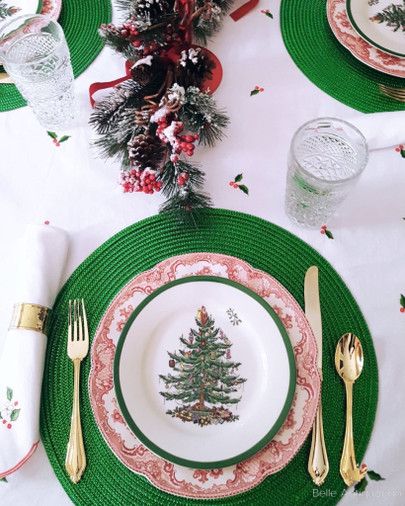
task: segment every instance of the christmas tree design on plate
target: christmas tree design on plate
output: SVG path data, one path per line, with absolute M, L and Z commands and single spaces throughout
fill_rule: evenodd
M 403 0 L 401 4 L 396 4 L 392 3 L 380 12 L 370 18 L 371 21 L 379 23 L 383 23 L 395 32 L 399 30 L 403 32 L 405 31 L 405 0 Z
M 173 409 L 169 409 L 166 413 L 185 422 L 191 422 L 202 427 L 236 421 L 240 418 L 225 406 L 238 404 L 242 398 L 239 392 L 241 387 L 247 380 L 238 375 L 238 369 L 242 363 L 231 361 L 231 342 L 220 328 L 215 328 L 215 321 L 212 316 L 208 314 L 206 309 L 203 305 L 197 312 L 195 320 L 198 329 L 191 329 L 188 338 L 180 337 L 180 341 L 183 347 L 176 352 L 167 352 L 170 358 L 169 366 L 173 369 L 173 373 L 158 376 L 165 383 L 166 391 L 160 393 L 167 401 L 177 401 L 179 405 Z
M 11 16 L 16 13 L 21 9 L 19 8 L 14 6 L 10 6 L 5 2 L 0 2 L 0 20 L 7 18 L 5 17 Z

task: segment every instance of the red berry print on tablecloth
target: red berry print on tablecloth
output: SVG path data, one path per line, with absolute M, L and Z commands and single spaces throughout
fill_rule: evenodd
M 332 233 L 327 227 L 327 225 L 322 225 L 320 232 L 322 235 L 326 235 L 329 239 L 334 239 L 334 237 Z
M 395 149 L 396 152 L 401 153 L 399 154 L 403 157 L 401 158 L 405 158 L 405 149 L 404 145 L 400 144 L 401 145 L 398 145 Z
M 58 138 L 58 136 L 55 132 L 49 131 L 47 131 L 48 136 L 52 138 L 52 141 L 55 146 L 59 148 L 60 144 L 66 141 L 71 137 L 67 135 L 65 135 L 61 136 L 63 137 Z
M 253 96 L 258 94 L 264 91 L 264 88 L 258 85 L 256 85 L 254 89 L 250 91 L 250 96 Z
M 13 390 L 9 387 L 7 387 L 6 392 L 6 399 L 3 404 L 0 408 L 0 416 L 1 424 L 4 428 L 11 429 L 14 423 L 18 418 L 20 414 L 20 408 L 18 408 L 18 401 L 13 399 Z
M 259 11 L 261 12 L 261 13 L 272 19 L 273 19 L 274 16 L 273 15 L 270 11 L 269 9 L 263 9 Z
M 241 184 L 241 182 L 243 178 L 243 173 L 239 174 L 233 180 L 228 183 L 232 188 L 241 190 L 241 191 L 247 195 L 249 195 L 249 190 L 247 186 L 243 184 Z
M 405 296 L 402 294 L 400 294 L 400 311 L 401 313 L 405 313 Z

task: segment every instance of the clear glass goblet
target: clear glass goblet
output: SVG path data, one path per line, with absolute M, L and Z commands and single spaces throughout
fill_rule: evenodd
M 0 60 L 20 92 L 32 108 L 42 126 L 49 130 L 68 126 L 74 118 L 74 101 L 73 74 L 68 47 L 61 26 L 55 21 L 44 15 L 27 15 L 15 17 L 7 23 L 2 24 L 0 31 Z
M 333 118 L 319 118 L 304 124 L 295 134 L 292 140 L 289 154 L 285 203 L 286 213 L 293 222 L 301 226 L 310 227 L 318 227 L 326 223 L 346 197 L 348 193 L 358 180 L 368 161 L 368 150 L 366 140 L 360 131 L 352 125 L 342 120 Z

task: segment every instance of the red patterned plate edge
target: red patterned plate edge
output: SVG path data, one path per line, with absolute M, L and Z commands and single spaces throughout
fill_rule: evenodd
M 129 281 L 119 292 L 108 307 L 97 329 L 93 340 L 91 352 L 91 368 L 88 381 L 90 401 L 95 421 L 104 440 L 119 461 L 132 471 L 145 477 L 157 488 L 176 496 L 203 500 L 216 499 L 234 496 L 253 488 L 263 481 L 266 476 L 273 474 L 287 465 L 298 452 L 311 430 L 319 400 L 321 382 L 316 363 L 316 340 L 301 308 L 292 295 L 272 276 L 253 267 L 244 261 L 232 256 L 214 253 L 190 253 L 169 258 L 161 262 L 149 270 L 139 274 Z M 294 347 L 296 362 L 303 353 L 303 335 L 307 336 L 308 345 L 312 345 L 311 350 L 304 358 L 308 361 L 301 366 L 311 378 L 312 384 L 302 383 L 306 380 L 297 373 L 297 384 L 312 392 L 312 396 L 305 404 L 302 426 L 289 440 L 286 445 L 274 439 L 254 456 L 234 466 L 233 479 L 228 479 L 224 485 L 213 484 L 209 490 L 202 488 L 195 490 L 195 486 L 186 479 L 177 480 L 175 475 L 180 466 L 164 461 L 140 444 L 134 449 L 124 447 L 125 452 L 132 457 L 150 454 L 152 463 L 147 469 L 133 469 L 109 440 L 109 432 L 117 436 L 107 422 L 106 416 L 101 420 L 97 411 L 103 408 L 96 395 L 98 386 L 96 355 L 94 345 L 113 321 L 115 308 L 124 301 L 125 295 L 133 284 L 139 284 L 142 279 L 153 278 L 154 274 L 165 265 L 175 266 L 188 260 L 193 259 L 188 265 L 211 258 L 217 262 L 236 262 L 256 278 L 267 278 L 283 294 L 281 299 L 289 302 L 301 325 L 299 325 L 301 339 Z M 292 444 L 291 439 L 295 445 L 287 457 L 276 465 L 265 462 L 265 452 L 278 453 Z M 214 478 L 221 476 L 223 469 L 209 471 L 205 470 L 194 470 L 193 478 L 205 483 L 211 473 Z M 166 474 L 172 481 L 168 484 L 166 480 L 158 483 L 159 474 L 152 461 L 160 461 Z M 109 356 L 106 362 L 112 363 L 115 350 L 114 344 L 110 339 L 106 349 L 102 350 Z M 250 482 L 243 481 L 243 477 L 248 474 L 252 462 L 255 469 L 255 479 Z M 249 287 L 264 297 L 258 289 L 230 275 L 229 278 Z M 106 392 L 110 391 L 113 387 L 111 370 Z M 284 425 L 278 434 L 283 432 L 290 418 L 290 413 Z M 145 295 L 153 291 L 150 287 L 146 287 Z M 290 412 L 296 407 L 296 395 Z M 171 279 L 167 280 L 159 284 L 164 284 Z
M 345 0 L 327 0 L 326 9 L 328 22 L 331 29 L 336 38 L 357 60 L 370 67 L 385 74 L 401 78 L 405 78 L 405 69 L 403 70 L 393 69 L 388 67 L 383 63 L 379 63 L 369 58 L 369 50 L 375 50 L 378 55 L 387 59 L 393 64 L 402 64 L 404 59 L 386 53 L 379 49 L 375 48 L 362 38 L 354 29 L 351 25 L 348 16 L 347 21 L 350 26 L 353 33 L 350 36 L 350 40 L 352 44 L 349 43 L 347 34 L 342 33 L 335 20 L 334 14 L 335 14 L 336 5 L 343 4 Z

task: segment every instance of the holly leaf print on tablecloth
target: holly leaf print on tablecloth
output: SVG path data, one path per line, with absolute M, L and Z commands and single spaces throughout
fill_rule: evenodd
M 236 176 L 235 176 L 234 180 L 229 182 L 229 186 L 233 187 L 234 189 L 238 189 L 240 190 L 247 195 L 249 195 L 249 191 L 248 187 L 244 184 L 240 184 L 243 178 L 243 174 L 241 173 Z
M 365 476 L 362 480 L 355 485 L 354 490 L 355 493 L 363 493 L 367 487 L 368 485 L 368 481 L 366 477 Z M 375 481 L 379 481 L 386 480 L 380 474 L 372 470 L 368 470 L 367 472 L 367 476 L 370 480 Z
M 7 480 L 4 476 L 4 478 L 0 478 L 0 482 L 6 482 L 7 484 Z
M 55 145 L 55 146 L 59 147 L 61 143 L 65 142 L 66 141 L 71 137 L 67 135 L 64 135 L 59 138 L 58 139 L 58 135 L 54 132 L 50 131 L 47 131 L 48 136 L 52 138 Z
M 366 489 L 368 485 L 368 480 L 364 477 L 362 480 L 355 485 L 354 490 L 355 493 L 363 493 Z
M 13 390 L 11 388 L 7 387 L 6 396 L 7 396 L 7 400 L 10 401 L 12 400 L 13 396 Z
M 320 228 L 320 233 L 325 235 L 328 239 L 334 239 L 334 237 L 332 233 L 327 227 L 327 225 L 322 225 L 321 230 Z
M 273 15 L 270 11 L 269 9 L 262 9 L 260 12 L 270 18 L 273 19 Z
M 370 479 L 374 481 L 381 481 L 386 480 L 380 474 L 372 470 L 368 470 L 367 474 Z
M 258 94 L 264 91 L 264 88 L 258 85 L 256 85 L 254 89 L 250 91 L 250 96 L 253 96 Z
M 400 312 L 403 313 L 405 312 L 405 296 L 402 294 L 400 294 Z

